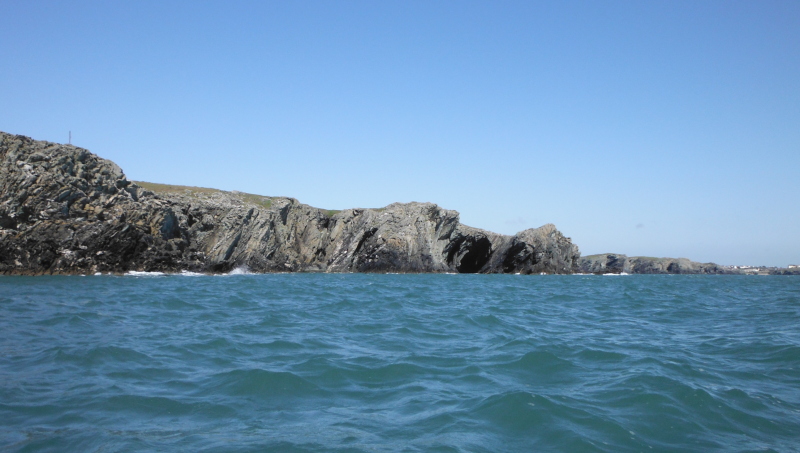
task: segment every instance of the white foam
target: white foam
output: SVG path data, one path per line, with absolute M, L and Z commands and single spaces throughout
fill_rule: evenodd
M 252 273 L 247 266 L 243 265 L 238 267 L 237 267 L 230 271 L 227 275 L 251 275 Z
M 184 270 L 178 275 L 187 276 L 205 276 L 205 274 Z
M 162 276 L 166 275 L 165 273 L 161 272 L 155 272 L 135 271 L 129 271 L 124 274 L 125 276 L 146 277 L 151 277 Z

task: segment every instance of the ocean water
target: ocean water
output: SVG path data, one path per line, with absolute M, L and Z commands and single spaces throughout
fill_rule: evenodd
M 592 276 L 277 274 L 269 275 L 191 276 L 0 277 L 0 451 L 122 452 L 126 451 L 425 452 L 619 452 L 800 451 L 800 278 L 787 276 Z

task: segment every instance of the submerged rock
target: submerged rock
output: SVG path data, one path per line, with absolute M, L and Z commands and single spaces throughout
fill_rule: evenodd
M 578 270 L 579 249 L 552 225 L 526 230 L 511 237 L 461 225 L 458 213 L 430 203 L 396 203 L 380 209 L 351 209 L 333 212 L 302 204 L 293 198 L 261 196 L 213 189 L 130 182 L 116 164 L 75 146 L 46 142 L 0 132 L 0 273 L 19 274 L 160 271 L 228 272 L 241 267 L 254 272 L 449 272 L 472 273 L 572 273 Z

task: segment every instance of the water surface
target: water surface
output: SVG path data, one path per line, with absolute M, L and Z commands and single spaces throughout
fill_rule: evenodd
M 784 276 L 580 276 L 277 274 L 270 275 L 182 276 L 0 277 L 0 451 L 108 451 L 453 452 L 798 451 L 800 440 L 800 278 Z

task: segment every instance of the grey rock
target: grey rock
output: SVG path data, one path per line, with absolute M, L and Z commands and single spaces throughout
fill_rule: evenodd
M 582 257 L 578 260 L 579 272 L 601 274 L 609 273 L 648 274 L 735 274 L 735 272 L 714 263 L 703 263 L 695 262 L 685 258 L 666 258 L 644 257 L 639 256 L 629 257 L 623 254 L 601 254 Z
M 572 273 L 578 269 L 579 249 L 552 225 L 526 230 L 511 237 L 461 225 L 458 213 L 430 203 L 396 203 L 380 209 L 350 209 L 339 212 L 318 209 L 285 197 L 270 197 L 192 187 L 130 182 L 118 166 L 79 147 L 50 143 L 0 132 L 0 273 L 15 274 L 163 271 L 227 272 L 240 267 L 255 272 L 427 272 L 500 273 Z
M 800 268 L 775 268 L 768 271 L 769 275 L 800 275 Z

